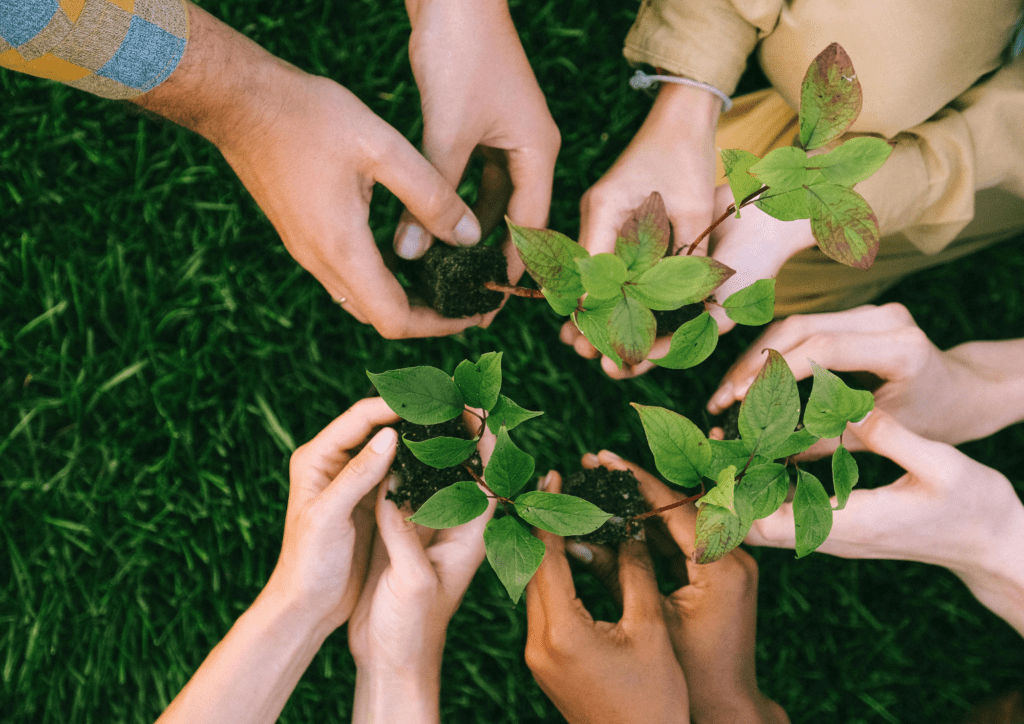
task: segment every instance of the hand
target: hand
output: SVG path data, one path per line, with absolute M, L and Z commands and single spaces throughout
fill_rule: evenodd
M 633 211 L 655 190 L 662 195 L 673 229 L 673 248 L 689 245 L 713 220 L 715 162 L 714 135 L 722 102 L 708 91 L 683 85 L 663 83 L 643 125 L 624 152 L 598 182 L 585 193 L 580 204 L 581 215 L 580 242 L 592 255 L 613 252 L 618 232 Z M 570 320 L 561 330 L 561 339 L 588 360 L 601 356 Z M 610 358 L 603 358 L 602 367 L 612 379 L 625 379 L 645 373 L 654 366 L 648 362 L 619 370 Z M 650 356 L 657 358 L 667 352 L 670 336 L 658 341 Z M 695 253 L 706 255 L 706 240 Z
M 374 525 L 373 491 L 387 473 L 395 454 L 397 434 L 391 427 L 380 430 L 354 458 L 349 451 L 363 443 L 375 427 L 400 420 L 379 397 L 359 401 L 311 440 L 293 453 L 290 464 L 290 488 L 282 550 L 266 590 L 296 603 L 295 607 L 333 631 L 346 621 L 355 607 L 367 569 Z
M 528 638 L 525 655 L 527 664 L 540 686 L 571 724 L 598 722 L 613 724 L 629 722 L 688 722 L 687 683 L 672 651 L 652 564 L 644 541 L 630 540 L 620 546 L 617 564 L 623 611 L 622 619 L 616 624 L 594 620 L 576 596 L 562 537 L 537 529 L 534 534 L 547 546 L 542 564 L 527 587 Z M 545 480 L 547 492 L 561 492 L 561 477 L 552 471 Z
M 180 65 L 165 83 L 134 101 L 203 135 L 217 146 L 274 226 L 291 255 L 318 280 L 344 309 L 389 339 L 453 334 L 482 321 L 482 316 L 447 320 L 426 307 L 411 306 L 403 288 L 384 264 L 368 225 L 369 205 L 375 182 L 390 188 L 434 235 L 452 244 L 474 244 L 480 239 L 479 223 L 448 182 L 398 132 L 375 115 L 350 92 L 329 79 L 311 76 L 275 57 L 203 11 L 190 4 L 190 41 Z
M 755 653 L 758 567 L 753 557 L 737 548 L 715 563 L 701 565 L 693 562 L 696 516 L 696 507 L 688 504 L 660 513 L 645 524 L 649 546 L 664 556 L 680 587 L 663 598 L 663 611 L 675 654 L 683 670 L 690 693 L 690 713 L 693 720 L 705 724 L 713 722 L 781 724 L 789 721 L 783 709 L 760 692 L 756 683 Z M 652 510 L 667 506 L 686 498 L 682 493 L 672 490 L 641 468 L 608 451 L 601 451 L 598 455 L 586 454 L 583 459 L 584 468 L 605 467 L 616 470 L 629 470 L 636 476 L 641 491 Z M 570 550 L 585 546 L 584 560 L 591 558 L 587 568 L 610 587 L 616 596 L 614 556 L 608 548 L 575 542 Z
M 832 530 L 818 551 L 847 558 L 873 558 L 917 561 L 946 567 L 963 580 L 979 601 L 1024 634 L 1024 507 L 1010 482 L 1000 473 L 977 462 L 944 443 L 927 440 L 906 429 L 889 414 L 875 410 L 862 421 L 848 426 L 866 449 L 889 458 L 908 472 L 890 485 L 872 490 L 854 489 L 844 509 L 834 514 Z M 755 522 L 746 541 L 751 544 L 790 548 L 795 547 L 792 503 L 785 503 L 775 514 Z
M 474 520 L 452 529 L 434 530 L 405 520 L 411 511 L 400 511 L 394 502 L 386 499 L 387 486 L 381 485 L 376 502 L 377 534 L 374 539 L 369 572 L 348 628 L 349 646 L 358 668 L 357 686 L 353 722 L 374 720 L 412 722 L 437 720 L 441 662 L 447 626 L 484 557 L 483 530 L 495 511 L 496 500 L 492 499 L 486 511 Z M 485 466 L 494 447 L 495 437 L 486 430 L 479 447 Z
M 421 94 L 424 123 L 423 152 L 452 187 L 458 185 L 472 154 L 482 155 L 484 165 L 476 209 L 485 235 L 501 220 L 506 210 L 514 223 L 532 227 L 545 227 L 549 209 L 555 162 L 561 138 L 521 45 L 504 0 L 478 0 L 474 2 L 453 2 L 449 0 L 406 0 L 412 30 L 409 49 L 411 66 Z M 395 251 L 404 258 L 418 258 L 428 250 L 432 242 L 417 208 L 407 208 L 395 237 Z M 510 259 L 509 278 L 515 282 L 525 270 L 513 248 L 507 241 L 505 250 Z
M 898 303 L 881 306 L 866 305 L 838 313 L 793 316 L 769 327 L 728 371 L 707 407 L 715 415 L 742 399 L 765 361 L 762 352 L 767 347 L 779 351 L 799 380 L 811 375 L 809 359 L 827 368 L 860 373 L 874 387 L 875 407 L 894 416 L 903 425 L 926 438 L 954 444 L 981 438 L 1019 420 L 1024 411 L 1020 382 L 1011 378 L 1021 376 L 1020 363 L 1021 341 L 968 343 L 942 353 L 918 327 L 907 309 Z M 837 446 L 838 439 L 818 442 L 803 457 L 811 459 L 831 454 Z M 844 445 L 851 450 L 865 449 L 854 427 L 844 435 Z

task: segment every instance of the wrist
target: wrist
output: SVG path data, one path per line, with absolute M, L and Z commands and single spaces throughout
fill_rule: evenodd
M 414 670 L 369 664 L 357 667 L 357 672 L 354 704 L 353 724 L 368 722 L 400 722 L 411 724 L 437 724 L 440 720 L 439 708 L 440 668 L 439 662 L 436 667 L 420 667 Z
M 970 342 L 951 348 L 941 354 L 958 370 L 961 378 L 959 401 L 967 401 L 977 411 L 969 417 L 978 428 L 965 431 L 965 437 L 956 443 L 985 437 L 1010 425 L 1024 421 L 1024 369 L 1018 364 L 1024 351 L 1024 340 Z
M 283 632 L 293 639 L 319 648 L 330 634 L 338 628 L 324 613 L 287 589 L 277 585 L 276 578 L 272 576 L 249 610 L 257 610 L 261 616 L 270 618 L 279 622 Z
M 668 82 L 662 82 L 648 118 L 659 127 L 677 137 L 706 140 L 713 142 L 714 135 L 721 112 L 722 100 L 706 89 Z

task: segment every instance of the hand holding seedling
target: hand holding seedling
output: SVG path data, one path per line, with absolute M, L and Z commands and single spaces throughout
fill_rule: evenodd
M 880 306 L 866 305 L 839 313 L 794 316 L 770 326 L 729 369 L 707 407 L 715 415 L 742 399 L 763 362 L 760 350 L 771 348 L 778 350 L 799 380 L 811 375 L 809 358 L 830 369 L 852 372 L 872 383 L 876 407 L 893 415 L 905 427 L 927 438 L 952 444 L 983 438 L 1024 418 L 1024 372 L 1019 361 L 1024 358 L 1024 340 L 966 343 L 942 352 L 929 340 L 903 305 L 891 304 Z M 837 440 L 821 440 L 803 455 L 809 459 L 833 453 Z M 850 450 L 864 449 L 854 429 L 843 440 Z
M 946 567 L 956 574 L 982 603 L 1024 635 L 1024 507 L 1010 482 L 1000 473 L 977 462 L 947 444 L 928 440 L 906 429 L 888 414 L 877 410 L 861 422 L 850 426 L 867 450 L 889 458 L 908 472 L 890 485 L 872 490 L 858 490 L 851 493 L 842 514 L 836 516 L 829 536 L 818 550 L 841 557 L 910 560 Z M 793 505 L 785 502 L 776 513 L 754 523 L 747 538 L 749 544 L 793 547 Z
M 497 501 L 492 499 L 483 515 L 459 526 L 437 530 L 407 520 L 411 511 L 402 511 L 386 496 L 388 485 L 379 486 L 376 504 L 377 533 L 374 537 L 369 570 L 348 629 L 348 644 L 358 668 L 353 722 L 376 721 L 416 722 L 438 721 L 441 662 L 447 626 L 484 557 L 483 532 L 494 511 Z M 479 447 L 484 464 L 489 461 L 496 437 L 485 431 Z M 467 425 L 473 418 L 467 413 Z
M 483 157 L 484 166 L 475 210 L 486 235 L 507 213 L 517 223 L 540 227 L 547 221 L 555 162 L 561 139 L 518 37 L 505 0 L 484 0 L 468 3 L 445 0 L 411 0 L 406 3 L 412 27 L 409 48 L 410 63 L 420 92 L 423 112 L 423 152 L 451 186 L 458 187 L 472 153 Z M 430 248 L 433 230 L 416 208 L 406 210 L 395 236 L 395 251 L 404 258 L 419 258 Z M 515 282 L 524 270 L 513 252 L 508 277 Z
M 687 684 L 673 651 L 663 615 L 661 597 L 645 542 L 633 539 L 621 544 L 618 556 L 618 581 L 622 595 L 623 617 L 616 624 L 594 620 L 577 597 L 565 551 L 563 537 L 538 529 L 534 533 L 545 544 L 544 561 L 527 587 L 528 634 L 525 657 L 537 682 L 570 723 L 688 722 Z M 553 470 L 545 479 L 545 492 L 560 493 L 561 477 Z

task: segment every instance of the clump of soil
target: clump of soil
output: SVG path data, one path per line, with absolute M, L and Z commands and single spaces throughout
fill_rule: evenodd
M 738 421 L 741 404 L 737 401 L 722 414 L 722 418 L 719 423 L 723 430 L 724 436 L 723 440 L 739 440 L 741 437 L 738 427 Z
M 467 248 L 456 248 L 437 241 L 420 260 L 411 264 L 410 276 L 415 289 L 433 309 L 443 316 L 450 318 L 460 318 L 493 311 L 500 306 L 504 298 L 503 293 L 484 288 L 483 284 L 489 281 L 508 284 L 507 261 L 500 247 L 492 246 L 479 246 Z
M 394 501 L 400 508 L 407 501 L 415 512 L 437 491 L 454 483 L 468 480 L 472 477 L 462 464 L 443 469 L 434 468 L 420 461 L 400 439 L 391 471 L 398 475 L 400 483 L 397 491 L 387 493 L 387 498 Z M 394 426 L 400 438 L 406 437 L 415 442 L 442 436 L 466 439 L 472 438 L 460 417 L 449 421 L 433 425 L 417 425 L 404 420 Z M 475 453 L 465 462 L 478 474 L 482 474 L 483 466 L 479 454 Z
M 621 520 L 607 522 L 592 533 L 578 537 L 580 541 L 606 545 L 618 545 L 631 537 L 627 527 L 627 520 L 647 511 L 647 504 L 639 490 L 637 480 L 631 471 L 609 470 L 600 466 L 600 468 L 582 470 L 569 477 L 563 486 L 562 493 L 574 495 L 590 502 Z
M 657 336 L 671 335 L 681 326 L 685 323 L 697 317 L 706 310 L 703 302 L 698 302 L 693 304 L 685 305 L 675 310 L 654 310 L 653 312 L 657 325 Z

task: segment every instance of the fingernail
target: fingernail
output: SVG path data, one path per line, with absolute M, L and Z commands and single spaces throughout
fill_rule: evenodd
M 391 493 L 396 493 L 399 487 L 400 483 L 399 479 L 397 475 L 393 473 L 389 473 L 389 474 L 385 479 L 387 490 Z
M 399 232 L 396 239 L 395 249 L 397 254 L 402 258 L 411 260 L 419 258 L 425 252 L 424 245 L 425 237 L 424 230 L 416 224 L 407 224 Z
M 393 428 L 385 427 L 374 436 L 369 445 L 370 449 L 377 454 L 388 452 L 395 444 L 397 440 L 397 433 Z
M 712 399 L 712 404 L 719 409 L 723 409 L 728 403 L 732 401 L 733 385 L 731 382 L 726 382 L 719 390 Z
M 588 546 L 572 540 L 566 540 L 565 545 L 565 551 L 574 558 L 586 564 L 592 563 L 594 559 L 594 555 Z
M 602 450 L 601 452 L 605 457 L 607 459 L 616 462 L 624 462 L 623 458 L 613 452 L 606 450 Z
M 592 465 L 599 464 L 599 460 L 598 456 L 592 453 L 586 453 L 582 459 L 582 463 Z
M 542 477 L 538 479 L 537 488 L 538 491 L 545 491 L 549 486 L 552 480 L 553 476 L 553 471 L 549 471 L 549 473 Z
M 462 246 L 471 246 L 476 244 L 480 239 L 481 231 L 477 221 L 472 215 L 467 214 L 463 216 L 454 229 L 454 237 L 456 242 Z

